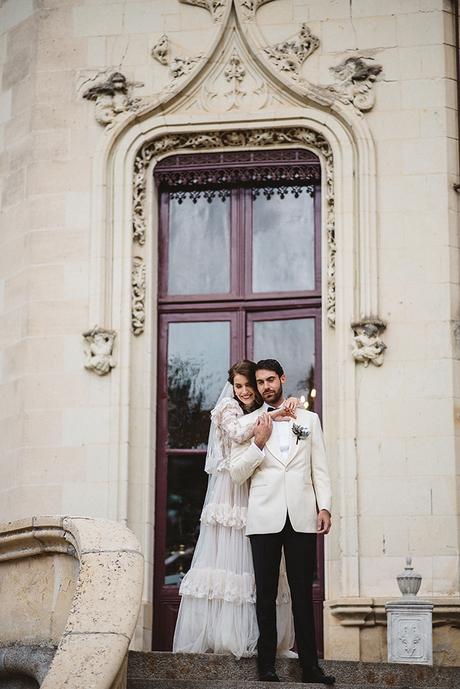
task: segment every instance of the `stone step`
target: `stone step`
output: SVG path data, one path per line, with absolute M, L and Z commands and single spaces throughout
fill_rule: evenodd
M 185 679 L 158 679 L 154 680 L 142 679 L 128 679 L 127 689 L 267 689 L 272 688 L 272 683 L 256 681 L 230 680 L 204 680 L 199 679 L 193 680 Z M 349 684 L 337 683 L 333 685 L 332 689 L 388 689 L 388 685 L 378 684 Z M 280 689 L 300 689 L 301 687 L 305 689 L 325 689 L 324 685 L 313 683 L 304 684 L 297 682 L 281 682 L 276 686 Z M 419 689 L 419 685 L 415 684 L 405 685 L 403 689 Z M 436 689 L 436 687 L 424 687 L 424 689 Z
M 253 681 L 261 689 L 262 683 L 258 682 L 255 658 L 244 658 L 239 660 L 229 655 L 207 654 L 178 654 L 155 652 L 129 652 L 128 673 L 129 688 L 134 689 L 160 687 L 164 689 L 174 686 L 188 689 L 188 686 L 178 682 L 200 682 L 203 688 L 212 689 L 212 684 L 216 687 L 235 687 L 249 689 Z M 348 661 L 335 661 L 327 660 L 320 663 L 326 673 L 336 676 L 336 689 L 347 687 L 381 689 L 460 689 L 460 667 L 449 667 L 379 663 L 368 663 Z M 283 685 L 287 688 L 290 683 L 299 683 L 301 678 L 300 668 L 297 659 L 277 659 L 276 667 L 278 675 L 284 680 Z M 140 684 L 141 679 L 148 682 L 157 681 L 171 681 L 171 684 Z M 190 683 L 190 689 L 195 689 L 198 685 Z M 227 684 L 215 684 L 224 680 Z M 313 687 L 316 685 L 310 684 L 304 686 Z

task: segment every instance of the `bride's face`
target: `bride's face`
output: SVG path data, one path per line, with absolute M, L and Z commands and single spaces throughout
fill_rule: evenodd
M 237 397 L 245 407 L 249 407 L 254 403 L 255 399 L 255 392 L 249 383 L 247 378 L 241 374 L 236 374 L 233 381 L 233 386 L 234 392 Z

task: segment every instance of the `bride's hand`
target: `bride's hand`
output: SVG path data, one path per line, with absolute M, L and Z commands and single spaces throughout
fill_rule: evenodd
M 284 421 L 296 418 L 296 410 L 299 403 L 298 399 L 294 397 L 289 397 L 283 404 L 280 408 L 268 413 L 272 416 L 273 420 L 280 421 L 284 420 Z
M 301 406 L 301 403 L 299 399 L 295 397 L 289 397 L 284 403 L 283 405 L 290 415 L 292 415 L 295 419 L 296 415 L 296 411 L 299 406 Z

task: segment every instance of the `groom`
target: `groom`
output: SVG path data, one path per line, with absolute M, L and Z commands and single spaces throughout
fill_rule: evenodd
M 276 607 L 281 552 L 284 547 L 287 575 L 291 593 L 295 631 L 303 682 L 333 684 L 336 678 L 324 674 L 318 663 L 316 647 L 312 595 L 316 548 L 316 534 L 327 534 L 331 526 L 331 492 L 321 426 L 317 415 L 302 408 L 297 409 L 296 419 L 273 422 L 268 412 L 281 406 L 284 402 L 283 387 L 286 378 L 279 362 L 273 359 L 265 359 L 256 364 L 256 383 L 264 402 L 262 407 L 251 414 L 243 416 L 240 423 L 246 425 L 256 422 L 253 440 L 242 444 L 233 443 L 230 468 L 230 474 L 236 483 L 241 484 L 250 478 L 250 484 L 246 531 L 251 541 L 256 583 L 256 611 L 259 628 L 258 655 L 259 678 L 264 681 L 280 682 L 274 668 L 277 644 Z

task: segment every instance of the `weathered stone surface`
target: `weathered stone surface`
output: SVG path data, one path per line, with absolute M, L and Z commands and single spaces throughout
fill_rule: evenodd
M 256 659 L 236 659 L 230 656 L 211 654 L 140 653 L 131 651 L 129 654 L 128 675 L 129 682 L 142 680 L 155 681 L 163 680 L 170 682 L 177 681 L 181 679 L 189 681 L 211 681 L 222 680 L 240 682 L 251 682 L 257 679 Z M 324 660 L 319 662 L 327 673 L 336 676 L 338 683 L 351 686 L 396 687 L 406 688 L 411 686 L 423 688 L 439 687 L 445 689 L 457 689 L 460 672 L 459 668 L 447 668 L 420 666 L 412 666 L 384 663 L 370 663 Z M 300 682 L 300 670 L 298 661 L 291 659 L 277 659 L 276 666 L 277 672 L 285 681 Z

